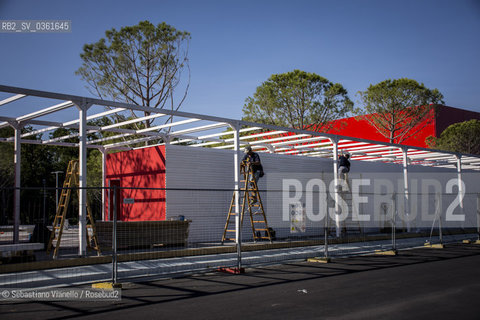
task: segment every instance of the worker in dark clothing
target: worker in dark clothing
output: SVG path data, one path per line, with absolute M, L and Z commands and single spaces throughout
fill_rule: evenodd
M 264 175 L 263 168 L 262 164 L 261 163 L 259 155 L 252 150 L 251 146 L 246 146 L 244 150 L 245 156 L 244 154 L 243 161 L 244 161 L 248 162 L 251 166 L 255 183 L 258 183 L 259 178 L 263 176 Z M 252 195 L 251 201 L 250 203 L 251 205 L 257 202 L 258 200 L 255 193 L 253 194 Z M 253 188 L 253 182 L 250 186 L 250 188 Z M 250 180 L 250 177 L 247 177 L 248 180 Z
M 253 175 L 254 173 L 255 182 L 258 182 L 259 178 L 263 176 L 264 175 L 263 171 L 263 167 L 260 160 L 258 153 L 253 152 L 251 146 L 246 146 L 244 150 L 245 155 L 244 156 L 243 161 L 245 161 L 249 162 L 252 167 Z
M 338 169 L 339 174 L 345 174 L 349 172 L 350 170 L 350 163 L 348 159 L 350 158 L 350 156 L 347 152 L 346 154 L 339 156 L 338 164 L 339 166 L 339 171 Z

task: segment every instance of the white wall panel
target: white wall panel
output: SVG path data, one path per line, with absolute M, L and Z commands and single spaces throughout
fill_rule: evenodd
M 234 186 L 233 157 L 233 151 L 204 148 L 196 148 L 171 145 L 167 145 L 166 152 L 167 219 L 182 215 L 187 219 L 192 220 L 190 227 L 189 241 L 194 242 L 220 242 Z
M 167 219 L 181 214 L 192 221 L 189 242 L 220 242 L 234 187 L 233 178 L 233 151 L 168 145 L 166 151 Z M 265 175 L 258 183 L 269 224 L 276 232 L 279 238 L 290 238 L 310 236 L 317 237 L 323 234 L 324 221 L 316 221 L 307 216 L 305 233 L 291 233 L 288 212 L 284 213 L 283 200 L 286 195 L 282 191 L 282 185 L 285 179 L 296 179 L 302 187 L 301 203 L 305 204 L 306 199 L 312 199 L 312 215 L 321 212 L 321 207 L 325 207 L 325 195 L 321 197 L 316 188 L 311 192 L 312 198 L 306 198 L 306 184 L 313 179 L 319 179 L 325 182 L 327 190 L 333 178 L 333 164 L 331 159 L 290 156 L 260 153 Z M 399 210 L 403 210 L 403 172 L 401 164 L 353 161 L 349 175 L 350 181 L 357 179 L 370 179 L 371 185 L 361 187 L 362 196 L 368 196 L 368 203 L 360 204 L 360 214 L 368 214 L 377 220 L 367 223 L 361 223 L 363 227 L 378 228 L 389 226 L 388 217 L 382 216 L 383 212 L 380 207 L 381 201 L 374 201 L 382 198 L 375 186 L 379 180 L 389 180 L 393 185 L 394 191 L 398 193 L 397 203 Z M 413 229 L 432 224 L 419 221 L 427 210 L 433 215 L 434 205 L 434 192 L 428 196 L 415 196 L 415 192 L 421 193 L 423 179 L 437 179 L 442 186 L 442 193 L 445 193 L 445 186 L 448 180 L 456 178 L 456 170 L 417 166 L 409 166 L 410 194 L 410 206 L 408 212 L 416 216 L 410 225 Z M 476 193 L 480 192 L 476 173 L 465 172 L 464 177 L 467 184 L 467 191 L 470 195 L 465 200 L 465 211 L 467 215 L 467 226 L 476 225 Z M 443 215 L 456 194 L 442 196 L 442 209 Z M 243 234 L 245 240 L 251 240 L 251 232 L 248 219 L 244 221 Z M 333 210 L 333 190 L 328 196 L 326 206 Z M 350 215 L 352 204 L 351 196 L 345 195 Z M 397 226 L 406 227 L 405 223 L 398 222 Z M 449 226 L 461 226 L 458 222 Z M 454 212 L 459 213 L 459 207 Z

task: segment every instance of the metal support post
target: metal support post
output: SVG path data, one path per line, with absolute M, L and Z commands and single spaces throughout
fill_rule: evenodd
M 329 220 L 328 215 L 328 211 L 327 214 L 325 216 L 325 220 L 324 227 L 325 225 L 324 236 L 324 258 L 327 259 L 329 258 L 328 247 L 328 227 L 329 229 L 328 220 Z
M 402 151 L 403 161 L 403 166 L 404 188 L 404 217 L 406 221 L 407 227 L 407 232 L 410 232 L 409 209 L 410 207 L 409 195 L 409 191 L 408 170 L 408 159 L 407 155 L 408 149 L 406 148 L 402 148 L 401 151 Z
M 236 234 L 237 256 L 237 266 L 239 273 L 242 267 L 241 258 L 242 258 L 241 251 L 242 236 L 241 231 L 242 227 L 241 223 L 240 210 L 240 204 L 239 197 L 240 199 L 239 183 L 239 163 L 240 159 L 239 154 L 240 141 L 239 136 L 239 124 L 231 127 L 234 131 L 234 179 L 235 201 L 235 226 Z
M 329 221 L 328 210 L 328 200 L 327 189 L 326 192 L 323 198 L 324 200 L 324 204 L 325 208 L 327 208 L 325 212 L 326 212 L 324 219 L 325 219 L 324 224 L 324 259 L 328 261 L 329 257 L 328 246 L 328 230 L 329 226 L 328 221 Z M 321 180 L 325 182 L 324 173 L 322 170 L 321 179 Z
M 24 127 L 19 124 L 12 125 L 15 135 L 14 142 L 14 154 L 15 176 L 14 203 L 14 222 L 13 239 L 13 243 L 19 243 L 19 236 L 20 216 L 20 212 L 21 194 L 20 190 L 21 184 L 21 128 Z
M 105 221 L 106 215 L 105 211 L 106 201 L 106 193 L 107 191 L 105 187 L 106 175 L 106 150 L 103 148 L 99 149 L 100 153 L 101 151 L 102 159 L 102 221 Z
M 458 187 L 458 191 L 459 195 L 463 195 L 459 198 L 460 202 L 459 204 L 460 208 L 461 214 L 463 216 L 465 216 L 464 207 L 463 196 L 464 193 L 462 179 L 462 164 L 461 155 L 457 155 L 456 157 L 457 161 L 457 171 Z M 464 222 L 462 222 L 462 230 L 464 227 Z
M 325 221 L 324 222 L 324 256 L 320 258 L 321 257 L 311 258 L 307 259 L 308 262 L 313 262 L 328 263 L 331 261 L 329 255 L 328 237 L 329 235 L 329 213 L 327 209 L 325 216 L 324 217 Z M 328 197 L 327 193 L 324 194 L 324 198 L 320 192 L 319 197 L 320 202 L 319 203 L 321 207 L 323 205 L 328 209 Z M 324 181 L 324 173 L 322 170 L 321 180 Z
M 477 240 L 480 241 L 480 194 L 477 194 Z
M 341 227 L 340 223 L 339 206 L 339 189 L 338 168 L 338 141 L 334 139 L 329 139 L 332 143 L 333 149 L 333 169 L 334 175 L 335 197 L 335 220 L 336 236 L 337 238 L 341 236 Z
M 117 209 L 118 211 L 117 204 L 117 196 L 118 190 L 116 185 L 114 185 L 113 188 L 113 217 L 112 222 L 113 220 L 112 233 L 112 283 L 115 284 L 117 283 Z
M 86 225 L 86 216 L 87 214 L 86 210 L 87 190 L 87 150 L 87 111 L 91 105 L 84 102 L 75 102 L 75 104 L 79 110 L 79 181 L 79 249 L 78 254 L 82 256 L 86 255 L 86 250 L 87 246 L 86 239 L 87 241 L 86 232 L 87 232 Z
M 55 174 L 56 186 L 55 184 L 56 188 L 56 204 L 55 209 L 56 211 L 58 207 L 59 195 L 58 178 L 58 176 L 59 174 L 64 172 L 62 171 L 54 171 L 56 172 L 52 172 L 52 174 Z
M 46 219 L 46 204 L 47 196 L 46 183 L 46 179 L 42 179 L 43 187 L 43 207 L 42 222 L 42 226 L 45 227 Z
M 392 250 L 396 251 L 396 225 L 397 207 L 396 200 L 397 196 L 395 192 L 392 195 L 392 203 L 391 207 L 392 213 Z
M 440 200 L 441 202 L 441 197 L 439 193 L 437 191 L 436 196 L 436 205 L 435 210 L 436 208 L 436 213 L 435 213 L 439 220 L 438 229 L 439 227 L 439 238 L 440 244 L 443 244 L 442 225 L 442 218 Z

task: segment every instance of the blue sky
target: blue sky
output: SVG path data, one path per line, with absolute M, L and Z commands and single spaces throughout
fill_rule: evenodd
M 155 24 L 164 21 L 178 29 L 191 32 L 189 56 L 191 71 L 190 92 L 181 110 L 232 118 L 241 118 L 244 101 L 271 75 L 299 69 L 316 73 L 334 82 L 340 83 L 348 90 L 350 98 L 357 102 L 357 92 L 386 79 L 407 77 L 423 83 L 430 88 L 437 88 L 443 93 L 446 105 L 480 112 L 480 0 L 396 0 L 278 1 L 256 0 L 228 1 L 145 0 L 125 1 L 79 0 L 47 1 L 0 0 L 0 19 L 64 19 L 72 21 L 72 32 L 52 34 L 18 34 L 0 33 L 0 84 L 73 94 L 91 96 L 81 79 L 73 73 L 81 64 L 80 54 L 84 44 L 98 41 L 108 29 L 131 25 L 146 19 Z

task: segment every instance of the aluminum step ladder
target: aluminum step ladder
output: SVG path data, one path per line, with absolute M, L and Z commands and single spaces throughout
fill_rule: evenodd
M 54 246 L 53 258 L 56 259 L 58 256 L 62 236 L 65 224 L 65 221 L 71 196 L 72 188 L 79 186 L 79 167 L 78 160 L 71 160 L 68 165 L 64 182 L 61 192 L 55 217 L 47 248 L 47 253 L 49 253 Z M 98 243 L 94 221 L 89 204 L 87 199 L 86 210 L 87 208 L 87 224 L 86 228 L 87 246 L 88 248 L 96 250 L 98 255 L 100 255 L 100 249 Z M 81 191 L 77 188 L 77 195 Z M 55 246 L 52 244 L 56 240 Z M 87 231 L 91 230 L 91 234 L 92 235 Z

